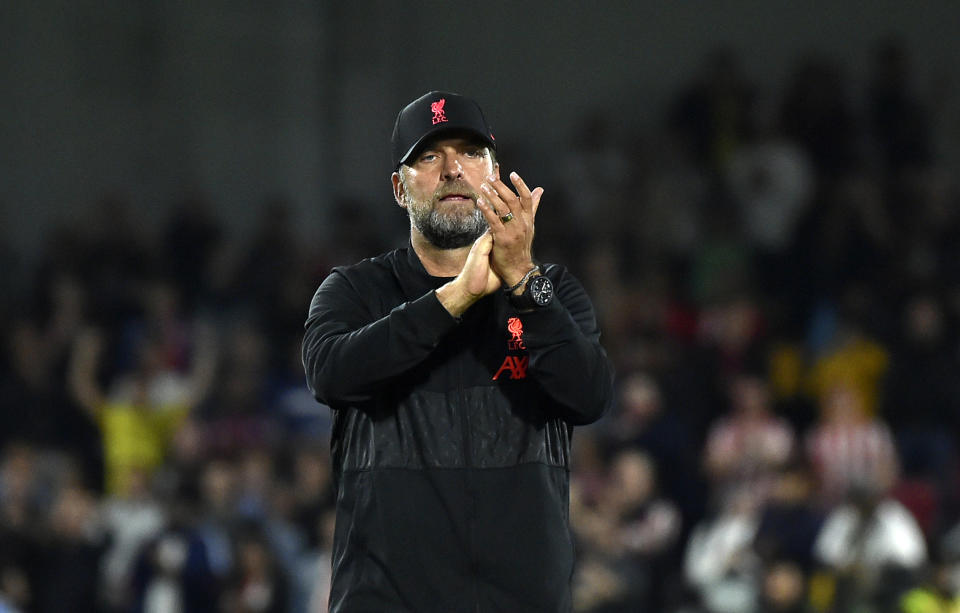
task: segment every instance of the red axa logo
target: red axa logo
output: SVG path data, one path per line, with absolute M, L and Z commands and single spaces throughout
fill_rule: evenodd
M 511 380 L 522 379 L 526 378 L 527 369 L 529 364 L 529 356 L 515 356 L 507 355 L 501 366 L 491 379 L 496 380 L 504 373 L 508 373 Z
M 447 122 L 448 120 L 445 115 L 444 108 L 445 102 L 445 98 L 438 99 L 438 101 L 431 103 L 431 110 L 433 114 L 432 123 L 434 125 L 443 122 Z

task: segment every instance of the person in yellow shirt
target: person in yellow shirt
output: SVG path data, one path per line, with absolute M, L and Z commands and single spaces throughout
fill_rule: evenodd
M 839 384 L 851 386 L 866 414 L 872 416 L 876 414 L 879 402 L 880 384 L 889 367 L 889 353 L 881 344 L 867 336 L 856 326 L 849 323 L 843 323 L 831 348 L 818 358 L 812 366 L 809 375 L 809 389 L 817 400 L 822 403 L 834 388 Z
M 216 356 L 212 333 L 205 328 L 200 328 L 190 370 L 185 376 L 164 366 L 160 344 L 148 336 L 139 347 L 135 368 L 117 378 L 106 392 L 98 383 L 96 373 L 104 341 L 98 332 L 89 330 L 81 334 L 76 341 L 69 370 L 69 387 L 73 397 L 88 413 L 100 427 L 104 456 L 106 493 L 123 496 L 138 477 L 149 477 L 164 461 L 170 442 L 193 408 L 199 405 L 207 394 L 215 372 Z

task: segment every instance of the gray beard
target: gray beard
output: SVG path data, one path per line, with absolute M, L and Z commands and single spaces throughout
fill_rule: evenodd
M 440 249 L 456 249 L 472 245 L 486 230 L 488 225 L 481 210 L 474 207 L 471 214 L 440 213 L 436 208 L 436 196 L 428 203 L 416 202 L 411 199 L 407 199 L 407 210 L 412 224 L 431 244 Z

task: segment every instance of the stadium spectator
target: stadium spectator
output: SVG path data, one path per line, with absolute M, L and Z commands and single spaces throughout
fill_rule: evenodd
M 291 559 L 290 586 L 290 598 L 296 609 L 316 613 L 317 600 L 322 599 L 325 607 L 327 598 L 318 596 L 318 592 L 329 591 L 330 551 L 332 544 L 332 521 L 335 517 L 333 488 L 329 460 L 329 449 L 309 441 L 297 447 L 293 454 L 293 472 L 289 516 L 297 532 L 303 540 L 300 549 Z
M 815 503 L 815 487 L 807 466 L 798 457 L 781 468 L 774 479 L 768 498 L 762 510 L 755 542 L 756 551 L 765 560 L 778 560 L 800 565 L 805 572 L 813 567 L 813 545 L 823 523 L 824 515 Z
M 891 432 L 883 421 L 867 414 L 858 395 L 852 385 L 839 382 L 825 395 L 821 408 L 821 417 L 808 433 L 806 439 L 806 452 L 818 482 L 818 497 L 826 507 L 842 502 L 853 485 L 866 486 L 882 492 L 887 491 L 894 484 L 898 474 L 898 460 Z
M 680 415 L 667 407 L 658 383 L 648 374 L 643 372 L 623 373 L 620 379 L 618 389 L 620 401 L 600 438 L 600 455 L 604 455 L 604 450 L 628 448 L 641 451 L 650 457 L 657 469 L 659 491 L 682 506 L 685 513 L 690 512 L 700 496 L 698 480 L 692 476 L 696 474 L 696 461 L 693 457 L 692 438 Z M 586 466 L 579 464 L 579 470 L 587 470 Z
M 203 445 L 209 453 L 236 457 L 251 449 L 264 450 L 278 443 L 278 425 L 282 416 L 271 414 L 268 384 L 271 358 L 271 338 L 254 320 L 242 319 L 225 325 L 226 333 L 222 351 L 223 357 L 208 400 L 197 413 L 203 432 Z
M 707 613 L 754 613 L 760 597 L 760 587 L 762 571 L 762 560 L 755 549 L 754 544 L 760 524 L 760 504 L 749 490 L 731 491 L 726 498 L 716 503 L 716 513 L 706 517 L 695 526 L 687 542 L 683 565 L 685 579 L 698 595 L 700 603 Z
M 606 519 L 613 528 L 612 539 L 608 545 L 612 553 L 632 562 L 646 577 L 649 586 L 639 604 L 643 608 L 654 610 L 662 609 L 666 606 L 668 589 L 677 585 L 672 569 L 679 559 L 678 541 L 682 529 L 681 516 L 676 505 L 659 492 L 657 467 L 648 455 L 624 449 L 613 458 L 606 507 L 612 515 Z
M 232 462 L 215 457 L 208 460 L 200 469 L 200 477 L 198 481 L 198 502 L 194 520 L 194 526 L 198 537 L 207 553 L 207 559 L 213 580 L 219 585 L 224 585 L 234 566 L 234 557 L 232 535 L 239 521 L 237 512 L 238 478 L 236 466 Z
M 49 511 L 48 530 L 38 537 L 39 560 L 32 593 L 35 598 L 34 610 L 40 613 L 56 613 L 64 610 L 65 606 L 78 613 L 97 613 L 99 604 L 98 591 L 100 565 L 104 549 L 103 537 L 96 531 L 96 502 L 90 492 L 76 485 L 68 484 L 57 492 Z
M 69 377 L 70 390 L 79 405 L 84 408 L 101 429 L 104 450 L 106 491 L 114 495 L 124 495 L 129 491 L 136 472 L 144 472 L 148 477 L 163 464 L 170 443 L 178 427 L 208 393 L 215 367 L 215 346 L 211 330 L 198 333 L 190 373 L 184 377 L 164 367 L 162 345 L 152 336 L 145 337 L 138 347 L 135 366 L 111 382 L 108 391 L 100 387 L 97 371 L 105 343 L 101 334 L 94 330 L 89 330 L 78 337 L 71 362 Z
M 955 431 L 960 422 L 960 386 L 956 375 L 960 365 L 948 334 L 946 316 L 941 301 L 928 292 L 910 296 L 903 310 L 902 333 L 893 356 L 885 390 L 882 415 L 895 433 L 903 470 L 906 476 L 937 481 L 944 494 L 948 494 L 949 476 L 953 471 L 956 459 Z
M 166 526 L 168 518 L 167 508 L 153 495 L 147 471 L 132 471 L 129 476 L 128 489 L 121 495 L 107 496 L 99 507 L 99 527 L 107 540 L 100 571 L 103 605 L 110 611 L 128 611 L 133 603 L 133 574 L 135 562 L 142 548 L 158 536 Z
M 822 568 L 821 580 L 832 584 L 830 603 L 833 611 L 850 611 L 862 606 L 881 607 L 893 602 L 915 582 L 914 575 L 928 559 L 924 537 L 914 519 L 902 505 L 885 495 L 874 484 L 860 483 L 850 487 L 846 501 L 828 515 L 814 545 L 815 556 Z
M 199 613 L 218 610 L 222 587 L 211 573 L 206 545 L 182 514 L 180 508 L 164 531 L 142 548 L 135 564 L 133 575 L 133 610 L 148 613 Z
M 635 450 L 623 449 L 611 461 L 608 480 L 599 499 L 592 505 L 579 496 L 574 502 L 573 530 L 584 550 L 583 555 L 590 565 L 575 581 L 574 591 L 586 602 L 591 602 L 591 610 L 603 611 L 660 610 L 665 606 L 665 586 L 674 578 L 670 576 L 671 560 L 675 562 L 681 526 L 681 517 L 675 505 L 657 493 L 655 466 L 648 455 Z M 605 593 L 603 586 L 607 580 L 614 587 Z
M 837 387 L 844 387 L 856 396 L 857 409 L 869 417 L 878 413 L 878 399 L 882 389 L 883 379 L 889 367 L 890 355 L 885 346 L 867 334 L 864 329 L 867 312 L 860 312 L 855 317 L 845 314 L 825 324 L 823 339 L 810 341 L 822 349 L 811 367 L 808 377 L 808 385 L 811 392 L 821 405 L 828 404 L 828 396 L 834 393 Z M 845 299 L 851 302 L 859 299 L 852 296 L 862 290 L 850 290 L 851 296 Z M 825 317 L 833 319 L 833 314 L 825 313 Z
M 813 613 L 814 610 L 808 601 L 806 588 L 807 580 L 807 575 L 802 566 L 788 559 L 767 561 L 765 567 L 760 598 L 757 609 L 757 613 Z
M 238 538 L 236 545 L 236 554 L 237 564 L 234 576 L 229 583 L 220 605 L 222 609 L 238 613 L 286 613 L 289 594 L 286 582 L 266 539 L 254 529 L 242 533 Z
M 713 486 L 721 497 L 727 490 L 746 488 L 753 490 L 758 500 L 765 501 L 772 486 L 777 470 L 789 460 L 794 450 L 794 435 L 789 423 L 773 414 L 770 409 L 770 393 L 766 382 L 757 375 L 745 373 L 734 377 L 730 385 L 731 411 L 728 415 L 718 418 L 711 427 L 706 440 L 704 458 L 704 464 Z

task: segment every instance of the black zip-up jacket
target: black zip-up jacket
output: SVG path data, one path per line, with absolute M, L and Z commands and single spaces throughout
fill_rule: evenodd
M 458 612 L 479 613 L 565 612 L 571 610 L 570 582 L 574 557 L 568 522 L 568 479 L 572 425 L 596 421 L 612 402 L 612 371 L 602 346 L 592 306 L 580 283 L 560 265 L 543 267 L 556 288 L 555 300 L 548 308 L 518 314 L 501 290 L 478 301 L 457 320 L 446 311 L 433 291 L 450 280 L 429 275 L 410 246 L 349 266 L 334 269 L 317 290 L 310 307 L 303 347 L 303 359 L 310 391 L 333 410 L 332 456 L 337 502 L 330 609 L 332 613 Z

